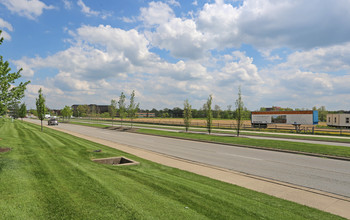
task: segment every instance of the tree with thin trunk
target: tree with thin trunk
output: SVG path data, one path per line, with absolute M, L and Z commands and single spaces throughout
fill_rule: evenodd
M 212 104 L 212 95 L 210 95 L 205 105 L 206 115 L 206 122 L 208 133 L 211 134 L 212 126 L 212 118 L 213 118 L 211 106 Z
M 71 115 L 72 117 L 72 112 L 73 112 L 71 108 L 72 107 L 66 106 L 62 109 L 61 113 L 63 117 L 63 121 L 64 119 L 65 118 L 70 119 Z
M 19 110 L 19 116 L 22 120 L 23 122 L 23 118 L 26 116 L 27 112 L 26 105 L 25 103 L 22 103 Z
M 21 74 L 19 73 L 23 70 L 21 69 L 16 72 L 11 73 L 11 68 L 9 67 L 10 65 L 8 61 L 4 61 L 2 56 L 0 54 L 0 115 L 6 114 L 7 110 L 10 104 L 11 105 L 17 103 L 18 105 L 18 100 L 22 99 L 24 97 L 24 93 L 27 85 L 31 82 L 29 81 L 25 82 L 21 82 L 16 86 L 14 86 L 15 81 L 20 78 L 21 78 Z M 0 37 L 0 45 L 1 45 L 3 41 L 3 37 Z M 0 36 L 2 32 L 0 29 Z
M 128 115 L 131 120 L 131 129 L 133 125 L 133 119 L 137 117 L 137 112 L 139 108 L 139 102 L 137 105 L 135 102 L 135 91 L 133 90 L 132 94 L 131 92 L 130 103 L 128 107 Z
M 127 117 L 126 116 L 126 107 L 125 100 L 126 98 L 123 92 L 122 92 L 119 98 L 118 104 L 119 108 L 118 110 L 119 112 L 119 116 L 121 120 L 121 128 L 123 125 L 123 118 Z
M 220 106 L 216 105 L 214 107 L 216 118 L 219 119 L 221 118 L 221 110 Z
M 37 114 L 39 120 L 41 120 L 41 131 L 43 131 L 43 121 L 45 117 L 46 108 L 45 105 L 45 99 L 42 93 L 42 89 L 40 88 L 38 92 L 39 94 L 38 98 L 36 98 L 36 102 Z
M 184 103 L 184 109 L 183 113 L 184 119 L 184 123 L 186 131 L 187 133 L 189 128 L 189 127 L 191 123 L 192 115 L 192 108 L 191 110 L 192 106 L 189 103 L 188 99 L 186 99 Z
M 110 117 L 111 115 L 112 121 L 112 128 L 113 126 L 113 122 L 115 115 L 116 117 L 117 109 L 117 101 L 113 99 L 112 98 L 111 103 L 108 109 L 109 113 Z
M 239 137 L 240 131 L 243 125 L 243 114 L 244 106 L 241 95 L 241 88 L 239 85 L 238 97 L 235 103 L 236 108 L 235 115 L 236 123 L 236 127 L 237 137 Z

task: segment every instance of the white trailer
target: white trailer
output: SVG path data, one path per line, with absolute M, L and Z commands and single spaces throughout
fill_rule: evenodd
M 336 114 L 327 114 L 327 126 L 338 127 L 350 128 L 350 114 L 340 113 Z
M 318 111 L 267 111 L 263 112 L 252 112 L 251 115 L 251 122 L 253 127 L 267 127 L 268 124 L 281 124 L 302 125 L 314 125 L 318 124 Z

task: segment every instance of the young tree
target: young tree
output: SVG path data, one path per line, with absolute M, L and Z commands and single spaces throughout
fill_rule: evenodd
M 236 108 L 235 115 L 236 123 L 236 127 L 237 137 L 239 137 L 239 134 L 241 129 L 243 125 L 243 118 L 242 120 L 243 115 L 244 105 L 241 96 L 241 88 L 239 85 L 238 97 L 235 103 Z
M 14 86 L 15 81 L 21 77 L 20 71 L 21 73 L 22 69 L 21 68 L 18 72 L 10 73 L 11 69 L 10 67 L 9 69 L 9 62 L 5 61 L 4 61 L 2 56 L 0 56 L 0 115 L 1 115 L 5 114 L 6 110 L 10 104 L 13 104 L 24 97 L 24 92 L 28 83 L 30 83 L 30 81 L 25 82 L 21 82 L 18 86 Z M 3 41 L 3 37 L 0 37 L 0 45 L 1 45 Z M 2 31 L 0 29 L 0 36 Z
M 216 105 L 215 104 L 214 108 L 217 120 L 218 119 L 222 118 L 221 117 L 221 110 L 220 106 Z
M 186 131 L 187 133 L 188 131 L 189 127 L 191 123 L 192 115 L 192 111 L 191 109 L 192 107 L 189 103 L 187 98 L 184 103 L 184 112 L 183 110 L 184 123 Z
M 69 119 L 72 115 L 73 112 L 71 108 L 72 107 L 66 106 L 62 109 L 61 113 L 63 117 L 63 121 L 65 117 L 66 118 Z
M 19 110 L 19 116 L 22 120 L 23 122 L 23 119 L 27 114 L 26 104 L 24 103 L 22 103 Z
M 113 99 L 112 98 L 111 103 L 108 109 L 109 113 L 110 117 L 111 115 L 112 121 L 112 127 L 113 125 L 113 120 L 116 115 L 117 111 L 117 101 Z
M 128 113 L 129 117 L 131 120 L 131 129 L 133 125 L 133 119 L 137 117 L 137 112 L 139 108 L 139 102 L 137 105 L 135 102 L 135 91 L 133 90 L 132 94 L 131 92 L 130 103 L 128 107 Z
M 210 95 L 205 105 L 206 115 L 206 121 L 207 129 L 209 133 L 210 134 L 211 134 L 212 126 L 212 117 L 213 119 L 211 106 L 212 104 L 212 95 Z
M 123 123 L 123 118 L 127 117 L 126 116 L 126 109 L 125 98 L 126 98 L 123 92 L 122 92 L 119 98 L 118 104 L 119 108 L 119 116 L 121 119 L 121 127 Z
M 45 99 L 42 93 L 42 89 L 40 88 L 38 92 L 39 94 L 37 99 L 36 97 L 36 101 L 37 115 L 39 120 L 41 120 L 41 131 L 43 131 L 43 121 L 45 117 L 46 108 L 45 105 Z

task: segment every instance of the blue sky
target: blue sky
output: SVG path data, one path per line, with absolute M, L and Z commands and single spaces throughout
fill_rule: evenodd
M 349 0 L 310 0 L 306 1 L 296 0 L 196 0 L 183 1 L 177 0 L 151 1 L 141 0 L 77 0 L 0 0 L 0 28 L 5 41 L 0 47 L 0 54 L 10 62 L 13 70 L 22 69 L 23 80 L 30 80 L 24 100 L 30 109 L 34 107 L 39 88 L 42 88 L 49 108 L 62 108 L 66 105 L 79 104 L 109 104 L 112 99 L 117 99 L 122 91 L 129 95 L 135 89 L 137 101 L 142 109 L 183 107 L 184 100 L 188 99 L 194 108 L 202 107 L 209 95 L 213 94 L 213 103 L 224 109 L 233 104 L 237 98 L 238 87 L 241 86 L 244 104 L 250 111 L 263 107 L 276 106 L 296 108 L 308 108 L 324 106 L 330 110 L 350 110 L 350 4 Z

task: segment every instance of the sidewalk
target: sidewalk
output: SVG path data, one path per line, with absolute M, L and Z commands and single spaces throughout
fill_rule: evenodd
M 55 127 L 50 128 L 57 130 L 82 138 L 107 146 L 129 153 L 142 158 L 168 166 L 191 172 L 229 183 L 284 199 L 315 208 L 341 216 L 350 220 L 350 198 L 303 187 L 276 181 L 230 170 L 207 165 L 162 154 L 134 147 L 123 145 L 117 143 L 72 132 L 67 132 L 66 130 Z

